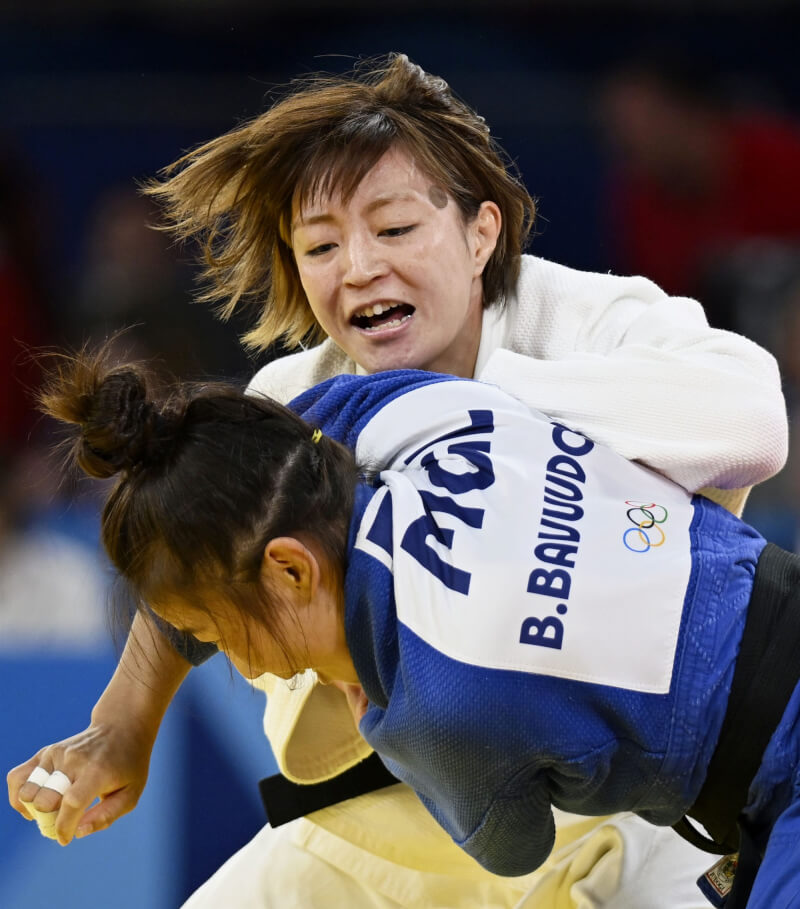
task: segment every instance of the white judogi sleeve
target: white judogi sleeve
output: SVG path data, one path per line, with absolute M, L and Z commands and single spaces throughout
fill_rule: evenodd
M 509 300 L 504 337 L 484 357 L 475 377 L 500 386 L 523 402 L 613 448 L 628 459 L 641 461 L 693 492 L 700 491 L 740 515 L 749 487 L 774 475 L 785 464 L 788 447 L 788 426 L 777 364 L 772 356 L 753 342 L 733 333 L 709 328 L 702 308 L 696 300 L 668 296 L 650 280 L 582 272 L 534 257 L 525 256 L 516 297 Z

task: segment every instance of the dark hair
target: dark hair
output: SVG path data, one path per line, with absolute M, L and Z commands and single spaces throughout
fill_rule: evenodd
M 243 339 L 249 346 L 264 349 L 281 337 L 290 345 L 324 337 L 302 290 L 290 242 L 291 204 L 337 188 L 347 201 L 367 173 L 390 148 L 402 147 L 431 179 L 452 194 L 466 223 L 475 217 L 483 201 L 495 201 L 502 214 L 501 234 L 483 273 L 484 306 L 504 299 L 518 280 L 521 253 L 535 217 L 535 205 L 504 151 L 492 138 L 484 119 L 455 97 L 444 80 L 428 74 L 401 54 L 363 63 L 347 76 L 315 76 L 292 83 L 290 93 L 262 115 L 188 153 L 163 171 L 163 181 L 153 181 L 143 189 L 162 203 L 170 226 L 179 237 L 200 239 L 209 285 L 202 299 L 220 304 L 220 315 L 228 318 L 242 300 L 253 299 L 262 304 L 259 322 Z
M 170 396 L 159 401 L 150 394 L 150 374 L 142 365 L 112 365 L 108 347 L 96 354 L 56 355 L 40 398 L 42 410 L 72 427 L 69 453 L 87 475 L 100 478 L 118 477 L 106 500 L 102 516 L 102 540 L 109 557 L 126 582 L 139 610 L 163 596 L 177 595 L 189 601 L 210 588 L 223 592 L 239 609 L 255 616 L 280 643 L 280 617 L 265 599 L 259 579 L 264 546 L 271 538 L 305 532 L 313 537 L 328 558 L 326 568 L 338 574 L 343 572 L 348 527 L 357 473 L 351 451 L 325 436 L 314 442 L 312 428 L 289 409 L 265 397 L 252 396 L 235 387 L 218 384 L 177 386 Z

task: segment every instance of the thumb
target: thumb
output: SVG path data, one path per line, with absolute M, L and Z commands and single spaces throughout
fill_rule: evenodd
M 126 813 L 130 812 L 136 806 L 137 798 L 129 787 L 125 787 L 104 797 L 86 811 L 79 821 L 74 834 L 77 839 L 105 829 Z

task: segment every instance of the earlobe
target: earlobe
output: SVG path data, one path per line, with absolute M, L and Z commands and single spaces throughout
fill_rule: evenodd
M 475 242 L 475 253 L 476 274 L 480 275 L 496 247 L 502 225 L 502 215 L 497 204 L 491 201 L 484 201 L 481 205 L 478 213 L 473 223 Z

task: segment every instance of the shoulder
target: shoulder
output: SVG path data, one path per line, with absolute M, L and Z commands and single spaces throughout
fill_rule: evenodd
M 532 256 L 524 256 L 515 294 L 509 300 L 509 318 L 506 346 L 516 352 L 542 359 L 557 359 L 577 350 L 590 349 L 600 354 L 616 347 L 634 322 L 644 317 L 659 322 L 666 320 L 671 326 L 690 325 L 708 330 L 702 307 L 692 299 L 670 297 L 655 283 L 642 276 L 625 276 L 579 270 Z
M 418 427 L 421 420 L 419 404 L 406 405 L 406 399 L 410 398 L 416 402 L 429 400 L 430 389 L 443 385 L 454 385 L 467 381 L 423 371 L 399 370 L 366 375 L 340 375 L 312 387 L 291 401 L 290 407 L 308 422 L 320 428 L 327 435 L 357 450 L 357 459 L 364 447 L 359 440 L 366 426 L 374 427 L 368 437 L 376 437 L 378 451 L 386 452 L 387 437 L 404 439 Z M 372 450 L 366 463 L 373 463 L 375 459 Z
M 456 442 L 476 433 L 478 427 L 494 424 L 495 416 L 512 410 L 516 419 L 526 419 L 530 413 L 525 407 L 495 385 L 449 376 L 412 372 L 393 374 L 400 378 L 406 376 L 405 382 L 398 382 L 381 395 L 380 405 L 364 411 L 365 418 L 359 428 L 357 457 L 365 463 L 380 463 L 401 469 L 411 461 L 410 453 L 432 444 L 432 440 L 452 439 Z
M 313 386 L 337 375 L 355 373 L 355 363 L 329 339 L 321 344 L 312 348 L 295 352 L 271 361 L 259 370 L 248 385 L 248 393 L 265 395 L 286 403 Z
M 607 273 L 587 271 L 574 268 L 531 255 L 523 255 L 515 296 L 520 307 L 550 303 L 562 305 L 598 297 L 603 300 L 624 296 L 634 296 L 645 302 L 664 299 L 667 295 L 656 283 L 642 276 L 624 276 Z

